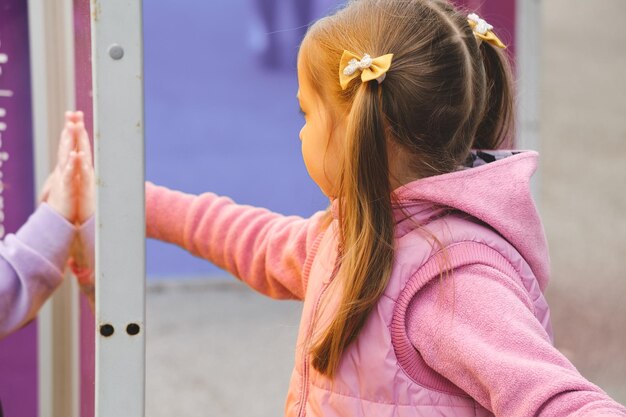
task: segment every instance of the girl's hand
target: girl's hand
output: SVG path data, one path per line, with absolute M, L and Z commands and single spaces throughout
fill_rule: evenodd
M 84 125 L 83 112 L 67 112 L 66 117 L 71 122 L 75 123 L 76 152 L 82 157 L 79 176 L 75 181 L 76 191 L 75 195 L 77 207 L 76 212 L 76 224 L 82 224 L 93 216 L 95 205 L 95 185 L 92 153 L 89 138 Z M 95 285 L 94 276 L 93 253 L 90 254 L 86 251 L 93 251 L 93 242 L 83 242 L 84 235 L 77 233 L 70 252 L 69 265 L 78 282 L 80 289 L 86 297 L 92 312 L 95 312 Z
M 95 303 L 94 294 L 95 285 L 92 261 L 94 255 L 86 251 L 93 251 L 93 242 L 83 242 L 79 227 L 89 219 L 94 214 L 95 202 L 95 176 L 93 166 L 91 148 L 88 135 L 85 129 L 83 113 L 67 111 L 65 115 L 65 126 L 61 134 L 57 155 L 57 163 L 54 169 L 47 179 L 41 193 L 40 200 L 45 201 L 56 211 L 70 222 L 77 226 L 77 232 L 70 251 L 69 265 L 76 277 L 81 290 L 87 297 L 90 306 L 93 312 Z
M 75 186 L 76 190 L 75 196 L 77 201 L 76 220 L 77 224 L 82 224 L 94 214 L 95 204 L 95 173 L 94 175 L 92 152 L 89 137 L 84 125 L 84 117 L 82 112 L 78 111 L 73 113 L 69 111 L 66 115 L 71 121 L 75 123 L 76 145 L 76 152 L 81 159 L 79 176 L 76 180 Z
M 65 118 L 66 122 L 65 127 L 62 132 L 57 155 L 57 164 L 45 183 L 41 199 L 46 202 L 56 211 L 72 223 L 81 224 L 94 214 L 94 173 L 92 163 L 91 149 L 88 136 L 84 127 L 83 112 L 66 112 Z
M 69 120 L 67 113 L 66 115 L 66 123 L 62 132 L 57 153 L 57 161 L 56 165 L 46 181 L 42 194 L 42 200 L 47 202 L 54 210 L 70 222 L 74 223 L 76 219 L 77 206 L 76 189 L 75 185 L 81 169 L 80 164 L 84 156 L 79 157 L 76 151 L 76 143 L 75 124 Z

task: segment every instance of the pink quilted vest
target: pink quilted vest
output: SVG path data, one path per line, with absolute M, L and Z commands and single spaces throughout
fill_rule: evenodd
M 296 357 L 286 404 L 286 417 L 316 416 L 333 417 L 348 417 L 485 416 L 493 415 L 469 396 L 426 365 L 409 341 L 405 331 L 405 313 L 413 296 L 433 278 L 439 279 L 440 269 L 445 263 L 440 247 L 433 249 L 422 231 L 418 230 L 409 219 L 398 223 L 396 229 L 396 260 L 388 286 L 358 337 L 345 352 L 335 377 L 331 380 L 320 374 L 311 366 L 308 352 L 311 343 L 328 324 L 338 301 L 336 283 L 332 280 L 336 256 L 336 220 L 318 240 L 315 255 L 305 268 L 308 282 L 296 349 Z M 506 240 L 490 228 L 455 213 L 431 222 L 424 228 L 436 236 L 446 249 L 447 268 L 451 270 L 466 265 L 478 263 L 491 266 L 520 281 L 534 302 L 537 317 L 552 339 L 548 307 L 538 283 L 528 264 Z

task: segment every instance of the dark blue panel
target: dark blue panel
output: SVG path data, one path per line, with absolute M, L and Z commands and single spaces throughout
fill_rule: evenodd
M 144 1 L 146 130 L 146 153 L 147 179 L 156 183 L 191 193 L 211 191 L 230 196 L 238 202 L 263 206 L 282 213 L 307 216 L 327 206 L 327 201 L 307 174 L 302 160 L 298 135 L 303 122 L 298 112 L 295 58 L 301 30 L 296 29 L 298 16 L 292 9 L 299 1 L 277 1 L 275 6 L 280 13 L 275 24 L 280 29 L 268 37 L 254 6 L 261 3 L 239 0 L 201 2 L 188 0 L 166 1 Z M 150 240 L 147 247 L 149 276 L 193 276 L 221 273 L 218 269 L 171 246 Z M 269 69 L 259 52 L 263 45 L 273 44 L 279 63 Z M 319 14 L 333 5 L 331 1 L 316 3 L 312 14 Z

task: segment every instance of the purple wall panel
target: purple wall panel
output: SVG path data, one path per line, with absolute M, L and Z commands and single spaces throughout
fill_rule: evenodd
M 0 236 L 16 231 L 27 219 L 34 209 L 34 192 L 32 130 L 28 20 L 26 0 L 0 0 L 0 171 L 2 175 L 0 179 Z M 6 416 L 35 416 L 37 412 L 37 324 L 33 322 L 0 342 L 0 398 Z

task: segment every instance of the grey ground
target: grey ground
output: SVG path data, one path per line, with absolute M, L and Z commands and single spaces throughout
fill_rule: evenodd
M 622 403 L 626 403 L 626 276 L 626 222 L 623 218 L 626 208 L 626 84 L 626 3 L 622 0 L 545 0 L 543 6 L 541 113 L 541 210 L 551 248 L 553 276 L 548 296 L 552 309 L 557 346 L 569 357 L 584 375 L 602 387 Z M 147 394 L 146 415 L 151 417 L 172 416 L 281 416 L 292 363 L 300 306 L 293 302 L 276 302 L 257 295 L 232 280 L 218 281 L 199 280 L 186 282 L 161 282 L 152 284 L 147 297 Z
M 176 282 L 152 289 L 148 293 L 147 403 L 146 416 L 225 416 L 229 417 L 258 416 L 281 416 L 294 356 L 294 349 L 301 304 L 290 301 L 275 301 L 259 295 L 232 279 L 218 282 L 195 281 L 183 284 Z

